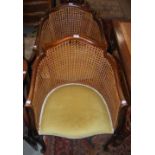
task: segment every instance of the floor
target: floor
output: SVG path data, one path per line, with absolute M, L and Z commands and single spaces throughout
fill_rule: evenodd
M 34 150 L 26 141 L 23 141 L 23 155 L 43 155 L 38 151 Z M 40 147 L 39 145 L 38 145 L 39 150 L 38 148 L 39 151 Z

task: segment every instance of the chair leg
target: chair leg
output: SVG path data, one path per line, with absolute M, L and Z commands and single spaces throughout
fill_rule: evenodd
M 117 129 L 114 135 L 106 145 L 105 144 L 104 150 L 107 151 L 118 151 L 119 148 L 122 148 L 130 150 L 131 136 L 131 118 L 130 120 L 131 115 L 131 111 L 130 106 L 129 106 L 125 108 L 123 112 L 124 117 L 125 115 L 125 120 L 122 121 L 122 125 Z
M 46 147 L 44 140 L 43 141 L 43 136 L 39 135 L 38 134 L 37 130 L 35 126 L 35 122 L 33 109 L 29 108 L 27 109 L 29 121 L 29 134 L 28 132 L 29 137 L 33 137 L 32 138 L 35 142 L 41 146 L 41 151 L 43 154 L 46 150 L 44 149 L 46 149 L 45 145 Z

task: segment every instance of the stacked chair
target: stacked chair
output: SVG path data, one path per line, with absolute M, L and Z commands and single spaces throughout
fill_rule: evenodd
M 35 43 L 34 48 L 37 52 L 41 52 L 46 43 L 54 42 L 66 37 L 75 35 L 77 34 L 86 38 L 88 38 L 103 44 L 105 47 L 107 44 L 104 35 L 102 32 L 102 30 L 99 18 L 95 17 L 91 12 L 89 8 L 83 6 L 76 5 L 69 3 L 63 5 L 59 7 L 57 7 L 49 11 L 46 16 L 42 19 L 41 18 L 41 23 L 39 27 Z
M 119 77 L 117 64 L 115 60 L 111 55 L 107 53 L 107 44 L 105 38 L 98 20 L 94 17 L 90 10 L 89 10 L 84 7 L 76 5 L 69 3 L 56 8 L 50 11 L 46 16 L 41 22 L 37 35 L 35 45 L 35 49 L 36 55 L 35 60 L 32 67 L 32 73 L 30 89 L 28 97 L 26 102 L 25 107 L 28 113 L 30 120 L 31 127 L 39 134 L 39 122 L 41 111 L 43 107 L 43 103 L 48 93 L 55 88 L 61 85 L 71 83 L 78 83 L 90 86 L 94 88 L 105 98 L 111 117 L 114 130 L 116 130 L 119 125 L 120 113 L 122 108 L 127 104 L 122 91 Z

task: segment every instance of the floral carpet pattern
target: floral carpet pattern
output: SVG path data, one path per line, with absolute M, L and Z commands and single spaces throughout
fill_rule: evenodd
M 105 151 L 104 148 L 104 143 L 105 137 L 101 135 L 97 135 L 99 136 L 93 136 L 95 137 L 79 140 L 70 140 L 63 138 L 56 137 L 50 136 L 46 137 L 46 147 L 48 148 L 45 154 L 46 155 L 130 155 L 130 137 L 129 135 L 126 139 L 125 137 L 124 143 L 115 148 L 111 149 L 111 151 Z

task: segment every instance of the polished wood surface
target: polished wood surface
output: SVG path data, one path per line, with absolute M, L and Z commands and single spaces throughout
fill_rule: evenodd
M 115 36 L 117 43 L 119 51 L 118 49 L 118 51 L 123 64 L 124 71 L 127 79 L 127 84 L 128 82 L 129 89 L 131 89 L 131 24 L 130 22 L 118 21 L 113 21 L 113 25 Z
M 129 22 L 120 22 L 120 25 L 122 32 L 123 35 L 126 43 L 129 51 L 131 55 L 131 23 Z
M 96 41 L 84 36 L 78 36 L 77 38 L 75 34 L 75 36 L 73 35 L 74 36 L 69 36 L 61 39 L 54 42 L 51 42 L 44 45 L 43 50 L 45 54 L 46 52 L 46 51 L 49 47 L 53 47 L 67 40 L 72 39 L 81 40 L 88 43 L 89 44 L 96 46 L 99 48 L 100 48 L 105 51 L 106 51 L 107 47 L 107 45 L 104 41 L 102 44 Z

